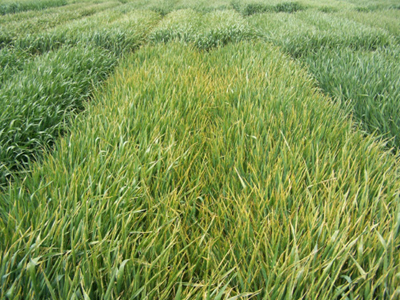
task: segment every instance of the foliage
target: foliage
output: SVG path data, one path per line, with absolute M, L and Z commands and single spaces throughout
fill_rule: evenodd
M 199 52 L 178 44 L 143 47 L 138 53 L 122 62 L 116 73 L 83 115 L 77 119 L 69 134 L 56 143 L 54 153 L 33 166 L 32 173 L 16 183 L 1 197 L 0 250 L 4 258 L 0 263 L 1 297 L 20 299 L 32 295 L 36 298 L 69 299 L 73 297 L 95 299 L 229 299 L 233 297 L 260 299 L 340 299 L 361 297 L 366 299 L 395 297 L 400 263 L 397 248 L 400 242 L 399 176 L 398 161 L 371 138 L 353 130 L 353 125 L 339 107 L 317 92 L 307 73 L 274 48 L 261 43 L 232 44 L 209 52 Z
M 83 47 L 75 47 L 73 48 L 65 48 L 53 53 L 49 53 L 34 60 L 24 67 L 23 73 L 19 73 L 4 83 L 0 91 L 0 102 L 3 109 L 0 114 L 0 172 L 1 184 L 11 176 L 11 171 L 19 170 L 41 151 L 53 143 L 55 138 L 65 130 L 66 123 L 73 112 L 83 108 L 83 102 L 91 93 L 95 84 L 101 80 L 105 79 L 116 63 L 116 58 L 111 53 L 99 49 Z
M 12 45 L 15 40 L 22 37 L 43 32 L 57 26 L 65 26 L 64 24 L 74 20 L 83 18 L 118 5 L 118 2 L 105 2 L 105 3 L 89 5 L 85 4 L 79 4 L 71 5 L 49 11 L 38 11 L 13 15 L 5 21 L 0 23 L 0 46 Z M 20 19 L 23 15 L 24 19 Z
M 15 48 L 27 51 L 33 54 L 41 54 L 58 48 L 63 45 L 68 45 L 73 46 L 80 43 L 88 45 L 97 46 L 110 50 L 119 56 L 122 52 L 132 50 L 139 46 L 147 32 L 159 18 L 157 14 L 149 11 L 135 11 L 131 12 L 119 11 L 119 7 L 118 10 L 102 13 L 62 26 L 58 27 L 53 30 L 36 34 L 27 35 L 15 41 Z
M 352 51 L 348 49 L 339 49 L 332 51 L 328 51 L 322 50 L 304 58 L 305 63 L 318 81 L 321 88 L 340 101 L 347 103 L 355 117 L 360 120 L 364 128 L 368 132 L 376 132 L 389 140 L 388 146 L 400 149 L 400 120 L 399 116 L 400 108 L 400 67 L 398 63 L 400 59 L 400 53 L 398 49 L 380 49 L 372 53 L 364 51 Z
M 4 48 L 0 50 L 0 86 L 2 86 L 3 82 L 7 80 L 16 72 L 23 69 L 23 68 L 27 62 L 32 57 L 24 51 L 17 51 L 11 48 Z
M 40 10 L 45 9 L 50 7 L 66 5 L 68 1 L 64 0 L 6 0 L 1 2 L 0 5 L 0 15 L 15 13 L 23 11 L 32 10 Z
M 398 0 L 304 0 L 300 2 L 207 0 L 67 0 L 69 5 L 0 15 L 0 250 L 0 299 L 11 299 L 335 299 L 397 299 L 400 292 L 400 171 L 399 167 L 400 57 Z M 18 0 L 21 5 L 32 0 Z
M 301 60 L 319 82 L 319 86 L 338 101 L 342 103 L 343 108 L 353 115 L 366 131 L 370 133 L 376 133 L 388 140 L 388 148 L 395 147 L 395 151 L 399 150 L 400 142 L 398 138 L 400 133 L 399 85 L 400 71 L 398 67 L 399 54 L 399 48 L 394 37 L 382 28 L 375 28 L 335 15 L 329 15 L 313 12 L 300 12 L 295 15 L 277 14 L 271 14 L 252 17 L 248 22 L 257 29 L 259 35 L 279 46 L 293 57 Z
M 242 3 L 235 1 L 231 3 L 232 7 L 242 14 L 244 16 L 248 16 L 259 13 L 272 12 L 279 12 L 292 13 L 306 9 L 306 6 L 298 2 L 280 2 L 274 5 L 269 3 L 259 2 Z
M 252 30 L 244 19 L 237 13 L 231 10 L 219 11 L 203 14 L 190 9 L 176 11 L 170 14 L 159 23 L 150 33 L 148 37 L 149 41 L 154 43 L 159 42 L 177 41 L 178 40 L 184 43 L 188 43 L 193 44 L 200 49 L 204 50 L 208 50 L 214 47 L 225 45 L 230 42 L 237 42 L 253 38 L 254 34 Z

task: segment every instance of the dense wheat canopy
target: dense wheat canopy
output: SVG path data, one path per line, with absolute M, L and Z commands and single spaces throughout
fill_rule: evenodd
M 0 299 L 398 299 L 400 295 L 400 162 L 399 158 L 400 136 L 400 7 L 396 0 L 296 1 L 263 0 L 211 1 L 173 0 L 76 1 L 70 0 L 5 0 L 0 3 L 0 222 Z

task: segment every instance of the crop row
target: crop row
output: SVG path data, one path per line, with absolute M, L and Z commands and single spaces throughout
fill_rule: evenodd
M 105 3 L 89 5 L 85 4 L 76 4 L 67 6 L 54 10 L 50 13 L 46 12 L 37 12 L 35 16 L 26 16 L 23 20 L 9 21 L 0 24 L 0 47 L 13 43 L 17 39 L 29 34 L 36 34 L 47 30 L 57 26 L 62 26 L 67 22 L 89 16 L 103 10 L 109 9 L 120 4 L 119 2 L 105 2 Z
M 177 43 L 147 46 L 122 62 L 116 73 L 88 107 L 84 116 L 77 118 L 70 133 L 55 143 L 55 151 L 33 166 L 32 173 L 0 195 L 0 252 L 4 258 L 0 263 L 0 298 L 21 299 L 33 294 L 36 298 L 69 299 L 73 297 L 93 299 L 228 299 L 232 297 L 259 299 L 337 299 L 342 298 L 395 299 L 400 261 L 396 251 L 400 242 L 399 171 L 396 159 L 373 139 L 353 130 L 353 125 L 340 108 L 313 88 L 315 83 L 300 66 L 281 54 L 279 50 L 264 43 L 244 42 L 203 53 Z
M 25 21 L 29 19 L 35 19 L 39 17 L 45 19 L 54 14 L 58 14 L 59 12 L 64 11 L 67 13 L 71 10 L 77 9 L 81 9 L 83 7 L 91 8 L 106 2 L 111 2 L 106 0 L 107 1 L 99 1 L 91 2 L 87 3 L 80 1 L 76 3 L 70 3 L 61 7 L 54 7 L 48 8 L 44 10 L 34 11 L 36 10 L 29 11 L 25 11 L 13 14 L 0 15 L 0 24 L 3 25 L 11 22 L 15 24 L 19 21 Z
M 398 53 L 398 48 L 395 36 L 384 29 L 361 24 L 357 22 L 335 15 L 312 11 L 301 12 L 294 14 L 275 13 L 263 14 L 245 19 L 241 18 L 239 14 L 229 10 L 219 11 L 204 14 L 191 10 L 178 10 L 167 15 L 149 35 L 149 40 L 153 42 L 176 40 L 194 44 L 201 49 L 209 49 L 214 46 L 223 45 L 230 41 L 236 41 L 260 37 L 275 44 L 280 46 L 293 57 L 301 59 L 316 77 L 324 91 L 342 101 L 344 107 L 350 110 L 361 124 L 363 129 L 369 132 L 375 132 L 389 140 L 388 147 L 399 148 L 400 124 L 398 101 L 399 97 L 398 77 L 400 79 L 400 71 L 397 67 Z M 365 72 L 366 68 L 373 71 Z M 375 50 L 374 54 L 367 53 Z
M 341 11 L 356 12 L 392 12 L 398 10 L 400 7 L 397 0 L 373 1 L 342 1 L 316 0 L 288 0 L 284 1 L 280 0 L 222 0 L 215 1 L 195 0 L 137 0 L 131 2 L 137 9 L 141 9 L 152 10 L 163 15 L 166 15 L 171 12 L 182 9 L 191 9 L 203 13 L 218 10 L 225 10 L 234 9 L 244 16 L 268 12 L 278 12 L 293 13 L 304 10 L 315 10 L 330 13 Z M 122 2 L 129 2 L 125 0 Z
M 375 132 L 388 140 L 388 147 L 400 148 L 400 140 L 399 95 L 399 86 L 400 70 L 397 62 L 399 58 L 399 45 L 395 37 L 386 30 L 369 26 L 338 16 L 314 12 L 300 12 L 294 15 L 284 14 L 268 14 L 255 16 L 248 19 L 249 24 L 256 28 L 258 34 L 266 40 L 282 47 L 282 49 L 293 57 L 300 59 L 315 77 L 324 91 L 343 103 L 343 107 L 353 114 L 361 125 L 363 129 L 370 133 Z
M 392 36 L 385 30 L 371 27 L 332 15 L 305 11 L 294 14 L 275 13 L 258 15 L 245 19 L 238 13 L 232 10 L 215 11 L 208 13 L 200 13 L 190 9 L 174 11 L 163 18 L 156 27 L 152 27 L 159 19 L 159 15 L 149 11 L 137 11 L 135 4 L 127 4 L 81 19 L 57 26 L 53 29 L 30 34 L 14 40 L 14 48 L 5 48 L 0 51 L 0 84 L 4 85 L 0 91 L 4 97 L 22 97 L 22 103 L 28 103 L 27 99 L 36 97 L 36 93 L 10 96 L 10 90 L 16 88 L 21 80 L 18 72 L 31 74 L 23 80 L 27 81 L 33 72 L 28 68 L 37 68 L 42 62 L 40 57 L 31 65 L 32 55 L 41 54 L 66 46 L 86 45 L 90 48 L 99 47 L 111 51 L 113 56 L 119 56 L 128 49 L 133 49 L 143 42 L 148 33 L 147 40 L 153 43 L 178 40 L 187 44 L 193 44 L 200 49 L 209 50 L 213 47 L 233 42 L 261 37 L 280 46 L 294 57 L 300 58 L 314 75 L 325 92 L 340 100 L 362 123 L 363 128 L 370 132 L 376 131 L 389 140 L 388 147 L 399 147 L 400 118 L 397 117 L 399 109 L 398 100 L 399 95 L 398 80 L 400 71 L 397 66 L 398 54 Z M 21 139 L 16 135 L 15 142 L 10 138 L 12 130 L 5 125 L 3 133 L 4 147 L 3 168 L 7 174 L 22 162 L 28 161 L 39 147 L 24 148 L 24 143 L 32 144 L 29 139 L 35 139 L 35 145 L 48 144 L 47 140 L 53 133 L 41 131 L 47 138 L 43 141 L 23 132 L 23 127 L 18 127 Z M 97 6 L 103 8 L 116 3 L 110 2 Z M 41 85 L 51 85 L 51 80 L 47 78 Z M 5 124 L 13 118 L 11 114 L 4 118 L 8 120 Z M 30 122 L 28 117 L 25 122 L 30 129 Z M 15 155 L 21 158 L 12 162 Z M 381 50 L 390 46 L 392 50 Z M 26 116 L 15 116 L 21 120 Z M 368 52 L 377 49 L 373 55 Z M 20 103 L 14 100 L 9 103 Z M 25 158 L 24 153 L 30 153 Z
M 154 43 L 158 42 L 179 41 L 186 43 L 193 44 L 200 49 L 207 50 L 217 46 L 223 46 L 230 42 L 237 42 L 243 40 L 254 38 L 254 34 L 245 19 L 239 14 L 233 10 L 222 10 L 203 14 L 190 9 L 184 9 L 170 13 L 149 33 L 148 40 Z
M 44 17 L 39 12 L 36 21 L 19 22 L 9 27 L 9 31 L 5 30 L 0 33 L 0 40 L 4 43 L 9 45 L 0 50 L 0 87 L 4 80 L 8 78 L 18 71 L 22 70 L 23 66 L 31 60 L 37 54 L 42 54 L 48 51 L 55 50 L 65 44 L 77 44 L 80 40 L 82 43 L 82 34 L 90 30 L 93 34 L 94 29 L 103 30 L 103 34 L 106 27 L 110 22 L 123 17 L 125 11 L 129 11 L 126 7 L 117 9 L 118 8 L 109 9 L 119 3 L 113 2 L 107 2 L 99 5 L 81 7 L 81 4 L 68 6 L 53 11 Z M 98 12 L 92 16 L 88 16 L 71 22 L 71 19 L 82 17 L 86 14 L 90 14 L 107 9 L 107 12 Z M 25 28 L 29 23 L 32 28 L 20 36 L 21 28 Z M 51 27 L 52 22 L 49 20 L 55 20 L 54 25 L 59 24 L 55 28 L 46 30 L 45 29 Z M 41 18 L 46 19 L 46 26 L 41 25 Z M 68 39 L 67 35 L 71 36 L 76 35 L 73 39 L 73 43 Z
M 115 19 L 111 15 L 109 25 L 103 18 L 95 19 L 99 22 L 89 22 L 87 28 L 76 27 L 79 32 L 66 28 L 58 40 L 52 39 L 45 45 L 42 38 L 37 44 L 27 44 L 31 52 L 47 53 L 30 60 L 28 56 L 22 59 L 15 50 L 5 54 L 10 63 L 10 58 L 15 59 L 1 73 L 3 80 L 0 91 L 0 102 L 4 109 L 0 115 L 0 154 L 0 173 L 2 180 L 1 185 L 17 170 L 24 166 L 34 157 L 52 144 L 56 136 L 63 132 L 70 117 L 75 111 L 82 109 L 83 102 L 90 94 L 97 82 L 105 79 L 115 65 L 118 57 L 125 53 L 134 49 L 142 42 L 147 31 L 158 19 L 158 15 L 152 12 L 138 12 L 124 14 Z M 40 50 L 32 50 L 35 45 L 40 45 Z M 3 49 L 0 54 L 4 53 L 9 49 Z M 100 21 L 105 24 L 99 27 Z
M 243 15 L 246 16 L 252 15 L 257 13 L 274 12 L 279 12 L 292 13 L 306 9 L 306 7 L 298 2 L 282 2 L 272 5 L 269 3 L 248 3 L 244 4 L 238 1 L 232 3 L 233 8 L 235 9 Z
M 0 15 L 15 13 L 23 11 L 34 10 L 39 10 L 46 9 L 46 8 L 58 6 L 62 6 L 67 4 L 67 0 L 17 0 L 19 1 L 11 0 L 4 0 L 0 5 Z
M 381 28 L 389 32 L 392 36 L 396 38 L 398 43 L 400 42 L 400 10 L 390 10 L 392 11 L 385 10 L 387 11 L 371 12 L 361 12 L 347 11 L 339 12 L 334 14 L 335 17 L 346 18 L 371 27 L 376 27 Z
M 348 49 L 339 49 L 335 51 L 320 51 L 303 59 L 309 70 L 316 78 L 320 87 L 326 92 L 342 103 L 357 120 L 361 121 L 362 128 L 368 132 L 375 132 L 388 141 L 388 147 L 394 147 L 396 152 L 400 147 L 400 64 L 400 48 L 390 48 L 388 49 L 380 49 L 374 52 L 362 51 L 352 51 Z
M 295 14 L 265 14 L 254 16 L 249 19 L 249 23 L 254 27 L 258 34 L 268 41 L 272 42 L 280 46 L 292 56 L 296 58 L 320 50 L 321 48 L 330 49 L 342 48 L 346 47 L 356 50 L 360 49 L 367 50 L 374 50 L 380 47 L 390 45 L 393 39 L 391 35 L 384 30 L 360 24 L 356 22 L 328 14 L 313 12 L 302 12 Z
M 52 50 L 56 50 L 63 45 L 68 45 L 72 46 L 81 43 L 98 46 L 109 49 L 116 50 L 120 53 L 126 48 L 132 49 L 137 46 L 143 38 L 143 34 L 150 29 L 153 23 L 159 19 L 154 12 L 132 12 L 129 6 L 122 6 L 78 20 L 57 26 L 53 29 L 36 33 L 28 34 L 14 40 L 12 48 L 5 48 L 0 51 L 0 81 L 21 68 L 33 55 L 42 54 Z
M 135 11 L 131 12 L 121 11 L 117 9 L 96 14 L 96 15 L 59 26 L 51 30 L 35 34 L 27 35 L 16 40 L 13 48 L 27 51 L 34 54 L 39 54 L 56 49 L 62 45 L 74 45 L 78 43 L 96 44 L 108 48 L 117 48 L 128 40 L 138 40 L 137 31 L 141 35 L 149 30 L 153 21 L 157 20 L 157 13 L 146 11 Z
M 4 181 L 10 174 L 10 170 L 14 170 L 28 163 L 38 151 L 42 151 L 53 142 L 54 138 L 65 130 L 65 124 L 72 113 L 82 108 L 83 102 L 89 96 L 94 84 L 104 79 L 116 63 L 116 58 L 105 50 L 83 47 L 76 47 L 63 49 L 39 57 L 24 67 L 23 71 L 12 77 L 11 81 L 6 81 L 0 91 L 0 102 L 3 109 L 0 115 L 0 163 L 0 178 Z

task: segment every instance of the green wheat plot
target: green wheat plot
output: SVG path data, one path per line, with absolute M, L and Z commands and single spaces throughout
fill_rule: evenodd
M 399 6 L 396 0 L 295 1 L 265 0 L 206 1 L 182 0 L 84 0 L 3 0 L 0 6 L 0 299 L 217 299 L 344 299 L 398 299 L 400 295 L 400 127 Z

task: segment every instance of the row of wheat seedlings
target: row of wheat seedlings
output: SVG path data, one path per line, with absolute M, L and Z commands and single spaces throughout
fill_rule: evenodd
M 368 132 L 376 132 L 388 141 L 387 145 L 396 149 L 400 148 L 400 66 L 398 62 L 400 61 L 400 50 L 397 46 L 396 48 L 382 49 L 373 52 L 363 51 L 354 51 L 347 49 L 339 49 L 335 51 L 320 51 L 314 55 L 310 55 L 304 58 L 304 62 L 307 64 L 308 68 L 318 81 L 321 88 L 335 98 L 344 103 L 353 115 L 362 122 L 362 127 Z
M 155 11 L 163 16 L 169 13 L 178 8 L 177 6 L 183 1 L 180 0 L 140 0 L 136 1 L 128 1 L 138 9 L 143 9 Z
M 0 23 L 0 46 L 2 47 L 12 43 L 17 39 L 28 34 L 35 34 L 57 26 L 61 26 L 70 21 L 83 18 L 121 4 L 118 2 L 106 2 L 104 3 L 90 5 L 86 4 L 74 4 L 51 10 L 51 13 L 45 11 L 35 12 L 35 14 L 29 14 L 29 16 L 24 16 L 24 19 L 19 19 L 20 15 L 14 22 L 10 17 L 7 21 Z M 26 15 L 26 13 L 21 13 L 21 15 Z
M 198 12 L 210 12 L 215 10 L 219 10 L 232 9 L 231 0 L 216 0 L 212 1 L 202 0 L 136 0 L 134 1 L 130 0 L 126 0 L 129 4 L 133 6 L 137 9 L 142 9 L 151 10 L 161 14 L 163 16 L 164 16 L 175 10 L 188 9 L 192 9 Z
M 87 99 L 97 82 L 104 80 L 116 64 L 118 57 L 136 48 L 142 42 L 147 31 L 152 24 L 158 20 L 158 15 L 153 12 L 136 11 L 122 16 L 101 27 L 96 27 L 96 23 L 87 23 L 94 27 L 81 30 L 78 26 L 79 35 L 67 28 L 64 32 L 64 40 L 58 39 L 61 35 L 53 35 L 48 44 L 41 44 L 41 48 L 47 45 L 46 51 L 61 47 L 62 43 L 66 44 L 59 50 L 49 52 L 32 60 L 27 59 L 17 74 L 15 69 L 19 59 L 17 55 L 11 68 L 5 68 L 2 73 L 3 79 L 0 91 L 0 103 L 4 109 L 0 114 L 0 159 L 1 185 L 10 179 L 15 172 L 28 165 L 31 159 L 48 147 L 65 129 L 69 119 L 74 112 L 82 109 L 83 101 Z M 11 73 L 16 73 L 9 78 L 4 78 Z M 29 47 L 33 47 L 38 44 L 33 43 Z
M 138 1 L 132 1 L 136 8 L 153 10 L 163 15 L 165 15 L 176 10 L 187 9 L 192 9 L 198 12 L 204 12 L 202 13 L 211 12 L 217 10 L 224 10 L 235 9 L 244 16 L 267 11 L 280 12 L 293 12 L 307 8 L 307 6 L 297 2 L 283 2 L 278 0 L 258 2 L 250 1 L 244 1 L 220 0 L 211 2 L 206 0 L 194 1 L 196 0 L 165 0 L 161 1 L 151 0 L 142 0 Z
M 400 41 L 400 10 L 384 10 L 386 11 L 370 12 L 364 12 L 344 11 L 340 11 L 334 14 L 336 18 L 337 17 L 345 18 L 364 24 L 374 27 L 382 28 L 387 31 L 396 38 L 399 43 Z
M 265 14 L 254 16 L 249 19 L 249 23 L 255 27 L 259 35 L 272 42 L 280 46 L 293 57 L 300 57 L 319 50 L 323 48 L 327 49 L 350 48 L 354 50 L 374 50 L 380 47 L 390 46 L 393 42 L 393 38 L 389 33 L 382 29 L 360 24 L 356 22 L 324 13 L 312 11 L 307 11 L 294 14 Z
M 0 18 L 0 24 L 3 25 L 7 23 L 16 23 L 19 21 L 24 21 L 30 19 L 34 19 L 40 16 L 45 19 L 50 16 L 50 19 L 52 14 L 57 14 L 61 11 L 69 12 L 74 9 L 79 9 L 85 6 L 89 6 L 96 5 L 96 3 L 77 3 L 75 4 L 71 4 L 60 7 L 52 7 L 44 10 L 38 11 L 26 11 L 13 14 L 1 15 Z
M 181 9 L 173 12 L 164 17 L 162 21 L 149 33 L 148 40 L 152 43 L 173 41 L 180 41 L 187 44 L 193 44 L 200 49 L 208 50 L 214 47 L 225 45 L 230 42 L 237 42 L 243 40 L 254 38 L 254 33 L 246 21 L 238 13 L 233 10 L 227 10 L 215 11 L 203 14 L 190 9 Z
M 399 294 L 400 258 L 397 253 L 400 242 L 399 176 L 398 161 L 371 138 L 353 131 L 353 125 L 340 108 L 314 89 L 315 84 L 305 72 L 276 49 L 261 43 L 230 44 L 209 52 L 199 52 L 177 43 L 144 47 L 131 57 L 124 60 L 101 93 L 97 93 L 85 115 L 77 118 L 70 133 L 56 143 L 54 153 L 33 166 L 32 173 L 0 195 L 0 279 L 0 297 L 11 299 L 255 299 L 395 299 Z
M 201 12 L 211 12 L 217 10 L 222 10 L 231 9 L 233 8 L 231 0 L 217 0 L 213 1 L 201 0 L 181 0 L 178 5 L 176 5 L 177 9 L 189 8 Z
M 3 0 L 0 4 L 0 15 L 2 15 L 24 11 L 33 10 L 40 10 L 45 9 L 51 7 L 66 5 L 67 4 L 67 0 Z
M 19 69 L 32 57 L 32 54 L 42 54 L 48 51 L 55 50 L 63 45 L 75 45 L 79 43 L 98 46 L 117 51 L 119 55 L 124 49 L 131 50 L 137 46 L 143 38 L 146 33 L 159 19 L 158 15 L 153 12 L 143 11 L 134 11 L 130 4 L 120 6 L 92 16 L 57 26 L 53 29 L 47 30 L 37 28 L 39 32 L 24 35 L 13 39 L 13 45 L 0 50 L 0 82 Z M 97 8 L 103 9 L 110 6 L 116 6 L 114 2 L 107 2 Z
M 97 14 L 62 24 L 48 30 L 40 31 L 35 33 L 24 35 L 14 41 L 12 46 L 16 49 L 19 49 L 31 52 L 36 54 L 40 54 L 57 48 L 64 44 L 67 39 L 71 39 L 75 36 L 74 40 L 79 40 L 80 35 L 85 32 L 94 30 L 108 25 L 118 19 L 123 17 L 124 13 L 115 8 L 110 10 L 101 12 Z
M 51 144 L 56 136 L 65 130 L 67 121 L 76 110 L 82 109 L 83 102 L 89 95 L 96 83 L 105 79 L 116 63 L 116 57 L 108 51 L 80 46 L 72 48 L 65 48 L 43 55 L 25 65 L 22 72 L 18 73 L 9 80 L 4 81 L 0 93 L 0 102 L 2 109 L 0 116 L 0 183 L 4 184 L 14 170 L 27 165 L 32 158 Z
M 232 4 L 233 8 L 239 12 L 244 16 L 247 16 L 255 14 L 269 12 L 273 12 L 277 13 L 278 12 L 293 13 L 299 11 L 304 10 L 308 7 L 298 2 L 293 2 L 271 1 L 257 2 L 237 1 L 233 1 Z
M 131 43 L 130 49 L 134 48 L 138 46 L 138 39 L 142 40 L 145 34 L 159 19 L 159 15 L 151 11 L 129 10 L 125 10 L 118 6 L 116 9 L 97 14 L 93 16 L 65 24 L 57 27 L 51 30 L 36 34 L 28 35 L 16 40 L 14 44 L 14 49 L 21 49 L 35 54 L 39 54 L 56 49 L 62 45 L 75 45 L 79 43 L 83 43 L 95 45 L 114 50 L 113 48 L 118 48 L 120 43 Z M 121 52 L 122 49 L 115 49 Z
M 395 2 L 396 0 L 387 1 L 383 4 L 380 0 L 379 4 L 369 1 L 362 1 L 362 3 L 352 3 L 348 1 L 338 1 L 334 2 L 326 0 L 299 0 L 295 1 L 269 0 L 217 0 L 215 1 L 199 0 L 125 0 L 120 0 L 120 2 L 129 3 L 138 9 L 154 10 L 164 16 L 173 11 L 183 9 L 192 9 L 198 12 L 209 12 L 217 10 L 221 10 L 234 9 L 244 16 L 247 16 L 258 13 L 271 12 L 279 12 L 292 13 L 308 9 L 315 9 L 323 12 L 352 11 L 395 11 L 399 6 Z
M 294 15 L 282 14 L 272 14 L 255 16 L 249 19 L 249 23 L 254 26 L 259 34 L 269 41 L 281 46 L 283 50 L 304 62 L 326 92 L 342 102 L 346 109 L 351 108 L 351 111 L 362 125 L 363 129 L 369 132 L 375 132 L 389 139 L 388 147 L 399 147 L 400 143 L 398 137 L 400 133 L 399 112 L 399 84 L 400 70 L 397 63 L 399 56 L 399 47 L 395 37 L 388 32 L 381 28 L 371 27 L 342 17 L 338 15 L 330 15 L 314 12 L 301 12 Z
M 106 3 L 93 6 L 89 6 L 73 5 L 62 8 L 53 9 L 49 14 L 50 18 L 44 17 L 37 17 L 36 21 L 31 22 L 25 22 L 20 20 L 15 22 L 14 26 L 6 27 L 10 30 L 5 30 L 0 33 L 0 40 L 8 45 L 0 50 L 0 87 L 4 80 L 9 78 L 15 73 L 22 70 L 25 65 L 33 58 L 32 54 L 42 54 L 47 51 L 54 50 L 62 46 L 63 41 L 60 37 L 64 37 L 68 31 L 72 34 L 75 34 L 75 42 L 81 38 L 76 29 L 80 27 L 81 33 L 94 28 L 102 28 L 101 23 L 104 25 L 111 21 L 124 16 L 123 12 L 119 11 L 115 8 L 106 12 L 96 14 L 93 16 L 83 18 L 83 15 L 89 12 L 89 15 L 97 10 L 99 11 L 111 8 L 119 4 L 115 2 L 106 2 Z M 50 19 L 55 19 L 60 24 L 53 29 L 48 29 L 51 23 Z M 32 31 L 25 32 L 20 30 L 28 23 L 32 26 Z M 73 15 L 73 17 L 82 16 L 80 20 L 67 23 Z M 42 25 L 41 19 L 44 19 L 46 25 Z M 40 16 L 42 12 L 34 12 Z M 58 17 L 61 13 L 62 17 Z M 71 29 L 75 27 L 75 31 Z M 75 8 L 80 7 L 80 9 Z
M 355 10 L 356 6 L 356 5 L 350 2 L 346 1 L 339 1 L 319 0 L 298 0 L 301 5 L 302 3 L 305 7 L 319 11 L 327 13 L 337 12 L 338 11 L 348 11 Z
M 379 0 L 351 0 L 337 1 L 333 2 L 328 0 L 299 0 L 300 2 L 312 7 L 316 7 L 320 9 L 324 8 L 329 8 L 333 11 L 357 11 L 361 12 L 385 10 L 393 10 L 398 9 L 399 5 L 398 0 L 387 0 L 383 1 Z
M 379 1 L 373 1 L 367 2 L 361 1 L 360 5 L 356 6 L 356 10 L 360 12 L 370 12 L 381 11 L 396 10 L 400 9 L 400 4 L 395 0 L 390 0 L 392 1 L 387 1 L 383 2 Z
M 69 45 L 84 44 L 98 46 L 114 51 L 117 56 L 126 50 L 132 50 L 140 44 L 148 30 L 159 20 L 159 16 L 155 13 L 150 11 L 134 11 L 130 5 L 123 5 L 101 13 L 65 24 L 62 24 L 50 30 L 40 30 L 36 33 L 26 34 L 13 40 L 13 46 L 0 49 L 0 85 L 3 80 L 22 68 L 33 57 L 31 55 L 42 54 L 48 51 L 55 50 L 63 45 Z M 114 6 L 114 3 L 104 3 L 106 7 L 110 5 Z
M 327 13 L 336 12 L 340 11 L 349 13 L 360 12 L 383 12 L 383 11 L 391 13 L 395 12 L 400 6 L 395 0 L 382 2 L 382 1 L 375 2 L 373 1 L 362 1 L 358 3 L 350 1 L 342 1 L 338 2 L 315 0 L 306 0 L 292 1 L 272 0 L 265 1 L 255 0 L 233 0 L 231 2 L 231 6 L 243 15 L 247 16 L 260 13 L 271 12 L 275 13 L 278 12 L 293 13 L 308 9 L 315 9 Z

